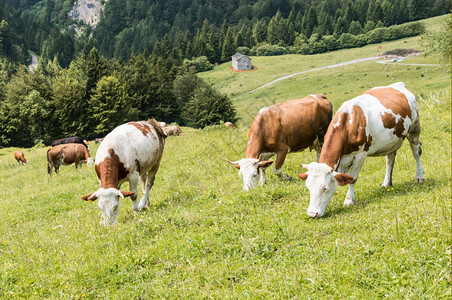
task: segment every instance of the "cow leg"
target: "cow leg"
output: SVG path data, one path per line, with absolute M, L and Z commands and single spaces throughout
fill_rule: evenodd
M 52 173 L 52 166 L 49 161 L 47 164 L 47 170 L 49 175 L 53 174 Z
M 396 154 L 397 153 L 395 150 L 394 152 L 387 155 L 386 158 L 386 174 L 383 182 L 382 187 L 385 187 L 392 186 L 392 176 L 393 170 Z
M 259 185 L 263 186 L 264 185 L 266 184 L 266 168 L 259 168 L 259 174 L 260 176 L 259 181 Z M 266 161 L 270 159 L 274 154 L 275 153 L 262 153 L 261 155 L 261 159 L 262 161 Z
M 419 139 L 420 129 L 420 124 L 419 127 L 419 132 L 411 133 L 409 133 L 408 137 L 407 137 L 410 143 L 412 153 L 416 161 L 416 182 L 420 182 L 424 181 L 424 173 L 421 161 L 422 148 L 421 147 L 422 144 Z
M 281 169 L 286 157 L 287 153 L 288 153 L 288 149 L 283 149 L 285 150 L 278 151 L 276 154 L 276 159 L 274 172 L 279 175 L 281 179 L 289 180 L 293 180 L 292 179 L 289 175 L 285 174 L 282 173 Z
M 143 195 L 141 199 L 140 198 L 139 209 L 141 210 L 146 208 L 149 207 L 149 193 L 154 184 L 155 176 L 157 172 L 158 168 L 159 167 L 152 169 L 146 174 L 141 176 L 141 182 L 143 193 Z
M 138 185 L 139 175 L 137 171 L 129 176 L 129 185 L 130 191 L 134 193 L 135 194 L 131 196 L 131 200 L 133 201 L 133 211 L 135 211 L 139 216 L 139 208 L 137 202 L 138 189 Z
M 266 184 L 266 176 L 265 171 L 266 173 L 266 168 L 259 168 L 260 179 L 259 180 L 259 185 L 263 186 L 264 185 Z
M 358 175 L 364 163 L 367 156 L 366 154 L 362 154 L 364 155 L 355 156 L 350 167 L 349 175 L 353 177 L 354 178 L 354 182 L 350 184 L 343 204 L 345 206 L 353 205 L 355 200 L 354 195 L 354 186 L 358 178 Z

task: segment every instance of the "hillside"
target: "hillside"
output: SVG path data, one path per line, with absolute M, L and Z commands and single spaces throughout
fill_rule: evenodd
M 46 168 L 46 146 L 40 145 L 30 148 L 2 148 L 0 154 L 0 299 L 248 299 L 450 299 L 452 295 L 451 268 L 451 135 L 450 66 L 418 66 L 395 63 L 381 64 L 371 61 L 295 76 L 249 94 L 250 90 L 289 73 L 375 55 L 376 45 L 310 56 L 293 55 L 252 59 L 259 67 L 256 72 L 232 73 L 223 65 L 201 76 L 233 97 L 243 120 L 234 130 L 215 125 L 198 131 L 183 127 L 184 135 L 167 137 L 163 158 L 150 196 L 151 208 L 136 216 L 129 199 L 120 199 L 118 224 L 112 228 L 99 224 L 100 212 L 97 203 L 84 202 L 81 197 L 97 190 L 99 186 L 95 169 L 85 166 L 77 170 L 72 166 L 61 166 L 59 175 L 48 176 Z M 333 101 L 335 111 L 342 102 L 375 85 L 386 85 L 396 81 L 404 81 L 417 97 L 422 128 L 421 139 L 423 146 L 422 160 L 426 179 L 422 184 L 415 182 L 415 163 L 406 141 L 398 151 L 394 169 L 393 188 L 382 188 L 385 158 L 367 158 L 355 187 L 356 206 L 342 207 L 347 187 L 338 188 L 323 218 L 311 219 L 306 214 L 310 194 L 302 180 L 284 181 L 267 171 L 267 184 L 249 192 L 242 191 L 241 180 L 236 169 L 228 164 L 225 159 L 235 160 L 244 157 L 249 123 L 261 106 L 315 92 L 324 92 Z M 283 170 L 294 178 L 304 170 L 298 165 L 316 160 L 313 151 L 288 154 Z M 418 37 L 382 44 L 383 49 L 421 48 Z M 439 58 L 436 54 L 409 58 L 402 63 L 436 64 Z M 19 167 L 12 155 L 17 150 L 23 151 L 30 163 Z M 99 145 L 91 141 L 90 150 L 94 157 Z M 125 183 L 120 189 L 129 190 Z

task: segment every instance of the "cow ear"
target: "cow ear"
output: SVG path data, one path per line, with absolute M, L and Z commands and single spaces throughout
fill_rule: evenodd
M 234 162 L 227 159 L 225 160 L 236 168 L 239 169 L 240 169 L 240 166 L 237 161 L 234 161 Z
M 261 161 L 258 163 L 258 167 L 263 168 L 265 168 L 269 166 L 274 162 L 272 161 Z
M 336 173 L 334 175 L 337 185 L 342 186 L 352 183 L 355 181 L 353 177 L 347 174 L 341 173 Z
M 82 197 L 83 200 L 90 202 L 96 200 L 97 200 L 97 196 L 94 192 L 93 194 L 89 194 Z
M 298 175 L 300 179 L 301 178 L 302 180 L 306 180 L 308 176 L 308 173 L 306 172 Z
M 134 192 L 126 191 L 120 191 L 120 192 L 123 196 L 124 198 L 127 197 L 135 195 L 135 194 Z

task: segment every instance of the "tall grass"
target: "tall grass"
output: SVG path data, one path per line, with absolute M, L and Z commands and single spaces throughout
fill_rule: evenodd
M 344 208 L 342 204 L 347 188 L 339 187 L 323 218 L 312 220 L 306 214 L 310 194 L 301 180 L 282 181 L 275 175 L 268 174 L 268 184 L 248 192 L 243 192 L 237 170 L 225 162 L 225 158 L 236 160 L 243 157 L 247 139 L 248 126 L 242 124 L 232 130 L 221 127 L 213 127 L 202 130 L 183 129 L 186 135 L 167 138 L 163 160 L 150 196 L 151 208 L 137 216 L 133 212 L 130 200 L 122 200 L 117 227 L 106 227 L 100 224 L 100 212 L 96 204 L 83 201 L 80 197 L 99 189 L 94 169 L 84 166 L 76 171 L 73 166 L 62 166 L 58 175 L 49 176 L 46 171 L 45 146 L 22 150 L 30 164 L 18 167 L 13 157 L 14 147 L 0 150 L 0 298 L 53 299 L 145 299 L 156 298 L 189 299 L 211 298 L 218 299 L 268 298 L 273 299 L 380 299 L 451 299 L 451 203 L 450 199 L 451 157 L 450 73 L 441 68 L 420 78 L 414 68 L 410 77 L 405 67 L 389 66 L 394 74 L 400 72 L 418 98 L 422 128 L 423 159 L 426 181 L 421 184 L 415 183 L 415 162 L 407 142 L 399 149 L 396 159 L 392 188 L 381 188 L 385 170 L 384 158 L 368 158 L 355 187 L 356 206 Z M 311 79 L 319 85 L 331 85 L 331 92 L 351 97 L 370 87 L 371 81 L 364 81 L 361 68 L 350 65 L 335 75 Z M 289 153 L 283 169 L 294 178 L 302 170 L 299 164 L 315 161 L 315 152 Z M 291 88 L 281 90 L 280 98 L 289 98 L 290 89 L 304 81 L 295 78 L 293 83 L 283 82 Z M 276 97 L 275 90 L 267 91 L 268 97 Z M 99 145 L 91 144 L 93 157 Z M 379 75 L 366 70 L 368 78 Z M 441 76 L 449 78 L 448 85 Z M 345 77 L 356 86 L 346 83 Z

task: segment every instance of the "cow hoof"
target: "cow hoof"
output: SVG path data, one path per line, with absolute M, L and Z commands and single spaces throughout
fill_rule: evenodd
M 425 179 L 423 178 L 416 178 L 416 182 L 417 182 L 421 183 L 425 181 Z
M 286 174 L 282 175 L 281 177 L 283 180 L 292 181 L 292 177 L 288 175 L 284 175 Z
M 352 199 L 350 199 L 346 198 L 343 204 L 345 206 L 349 206 L 354 205 L 354 203 Z

